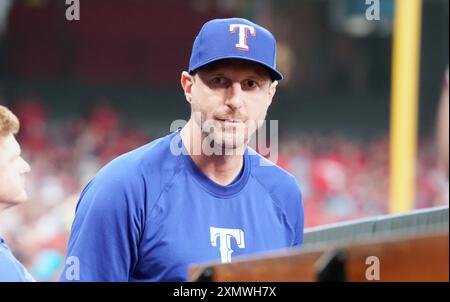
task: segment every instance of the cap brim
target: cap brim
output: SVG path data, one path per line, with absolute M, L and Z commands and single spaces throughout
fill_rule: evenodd
M 222 56 L 224 57 L 219 57 L 211 59 L 198 66 L 194 66 L 191 70 L 189 70 L 190 73 L 200 68 L 212 63 L 220 60 L 231 59 L 240 59 L 257 63 L 261 65 L 265 68 L 266 68 L 270 75 L 272 79 L 272 80 L 276 80 L 278 81 L 283 79 L 284 78 L 282 74 L 277 70 L 273 68 L 265 63 L 255 59 L 239 56 Z

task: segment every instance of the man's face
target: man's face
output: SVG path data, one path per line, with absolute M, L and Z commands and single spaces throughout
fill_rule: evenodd
M 27 200 L 27 194 L 25 190 L 25 175 L 30 171 L 30 167 L 26 161 L 25 162 L 21 156 L 21 149 L 14 136 L 12 134 L 5 136 L 0 136 L 0 204 L 4 203 L 12 205 L 24 202 Z
M 182 83 L 187 99 L 191 104 L 192 114 L 191 118 L 202 130 L 203 137 L 207 136 L 224 149 L 235 149 L 247 144 L 251 136 L 263 123 L 269 106 L 275 93 L 277 82 L 272 82 L 268 72 L 258 64 L 243 60 L 233 59 L 228 59 L 211 64 L 201 69 L 193 76 L 183 71 L 182 78 Z

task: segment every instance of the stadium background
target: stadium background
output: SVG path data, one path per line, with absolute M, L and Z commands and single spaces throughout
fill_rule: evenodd
M 189 109 L 179 84 L 180 71 L 186 69 L 193 40 L 201 25 L 208 19 L 233 16 L 246 17 L 271 29 L 278 41 L 278 65 L 287 78 L 281 82 L 275 101 L 269 111 L 268 119 L 278 120 L 280 133 L 278 164 L 295 175 L 303 192 L 306 227 L 387 213 L 389 188 L 389 118 L 393 1 L 381 0 L 381 21 L 365 20 L 365 0 L 309 0 L 299 1 L 249 0 L 245 1 L 163 0 L 81 0 L 81 21 L 69 21 L 65 19 L 66 4 L 61 0 L 0 0 L 0 102 L 10 107 L 21 118 L 22 128 L 19 136 L 25 158 L 33 168 L 28 183 L 31 199 L 28 204 L 1 213 L 0 232 L 18 257 L 38 280 L 49 281 L 56 280 L 63 261 L 69 231 L 79 192 L 100 167 L 116 156 L 167 133 L 173 120 L 188 118 Z M 425 0 L 423 8 L 420 77 L 419 136 L 415 208 L 422 208 L 448 204 L 448 182 L 437 168 L 434 139 L 435 117 L 444 72 L 448 64 L 448 0 Z

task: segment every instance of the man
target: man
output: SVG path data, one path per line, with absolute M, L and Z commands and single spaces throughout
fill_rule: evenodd
M 30 167 L 26 161 L 21 157 L 21 149 L 14 136 L 19 130 L 20 125 L 16 116 L 9 110 L 5 107 L 0 105 L 0 212 L 9 207 L 25 202 L 27 199 L 27 194 L 25 190 L 25 175 L 30 172 Z M 15 258 L 2 238 L 0 238 L 0 282 L 15 282 L 34 281 L 30 274 L 26 270 L 20 262 Z
M 68 281 L 187 281 L 189 264 L 217 260 L 229 263 L 234 257 L 302 245 L 303 239 L 303 209 L 300 191 L 293 176 L 268 161 L 247 146 L 251 135 L 263 122 L 276 90 L 277 82 L 283 77 L 275 68 L 276 43 L 272 34 L 265 29 L 245 19 L 233 18 L 208 21 L 203 27 L 194 42 L 188 72 L 181 72 L 181 84 L 187 101 L 191 107 L 191 118 L 182 129 L 131 152 L 121 156 L 104 167 L 82 192 L 72 228 L 67 255 L 67 264 L 60 280 Z

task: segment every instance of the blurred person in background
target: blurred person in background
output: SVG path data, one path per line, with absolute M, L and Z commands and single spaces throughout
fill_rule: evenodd
M 448 179 L 449 173 L 449 70 L 447 66 L 447 68 L 440 97 L 439 104 L 437 120 L 437 136 L 438 158 L 440 167 L 445 173 Z
M 5 107 L 0 105 L 0 212 L 10 207 L 26 202 L 28 198 L 25 188 L 25 177 L 30 171 L 30 167 L 26 161 L 21 157 L 21 149 L 14 135 L 18 133 L 20 125 L 18 118 L 9 110 Z M 21 263 L 15 258 L 2 238 L 0 238 L 0 281 L 5 282 L 30 282 L 34 280 Z

